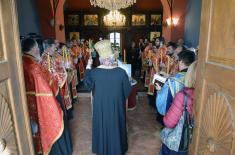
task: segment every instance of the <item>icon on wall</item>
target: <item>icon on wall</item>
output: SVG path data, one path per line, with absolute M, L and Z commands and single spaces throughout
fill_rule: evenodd
M 68 15 L 68 25 L 75 26 L 79 25 L 79 15 Z
M 159 38 L 161 33 L 159 32 L 150 32 L 150 41 L 152 41 L 157 38 Z
M 151 17 L 151 21 L 150 25 L 152 26 L 157 25 L 161 25 L 162 21 L 162 18 L 160 14 L 152 14 Z
M 146 24 L 146 18 L 145 14 L 133 14 L 132 17 L 132 26 L 142 26 Z
M 70 32 L 69 35 L 70 40 L 75 40 L 73 39 L 77 40 L 80 39 L 80 33 L 78 32 Z
M 96 14 L 92 14 L 94 15 L 84 15 L 84 25 L 87 26 L 98 26 L 98 15 Z

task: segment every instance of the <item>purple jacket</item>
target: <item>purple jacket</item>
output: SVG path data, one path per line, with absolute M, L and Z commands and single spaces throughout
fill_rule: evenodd
M 183 113 L 184 103 L 184 92 L 188 94 L 187 105 L 187 110 L 189 113 L 190 117 L 192 117 L 193 99 L 194 93 L 194 89 L 188 88 L 184 88 L 182 91 L 178 92 L 173 100 L 172 104 L 170 108 L 166 114 L 163 119 L 164 123 L 167 128 L 174 128 L 177 124 L 181 117 Z

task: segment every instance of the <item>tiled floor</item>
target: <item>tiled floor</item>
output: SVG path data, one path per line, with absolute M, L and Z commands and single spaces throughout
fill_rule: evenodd
M 137 107 L 133 110 L 128 112 L 128 141 L 129 149 L 127 155 L 158 155 L 160 148 L 161 143 L 159 135 L 160 129 L 160 125 L 156 122 L 155 117 L 155 113 L 154 109 L 149 106 L 147 102 L 147 98 L 142 96 L 138 98 L 137 103 Z M 74 112 L 75 118 L 71 122 L 71 126 L 72 136 L 74 151 L 73 155 L 93 155 L 91 152 L 91 104 L 89 98 L 84 97 L 79 99 L 79 103 L 74 105 Z

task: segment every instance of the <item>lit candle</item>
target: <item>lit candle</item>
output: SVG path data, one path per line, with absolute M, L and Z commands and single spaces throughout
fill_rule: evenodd
M 126 51 L 125 48 L 123 54 L 124 52 L 124 63 L 126 63 Z
M 64 46 L 62 50 L 63 54 L 63 63 L 65 60 L 65 48 Z
M 66 58 L 66 62 L 68 63 L 68 52 L 67 50 L 65 54 Z
M 80 49 L 77 45 L 75 51 L 75 57 L 78 57 L 79 53 L 81 49 L 81 47 Z
M 47 56 L 48 64 L 48 70 L 51 71 L 50 64 L 50 57 L 49 52 Z
M 69 60 L 70 62 L 71 58 L 69 51 L 67 50 Z
M 159 73 L 159 67 L 158 60 L 159 59 L 155 58 L 156 62 L 155 63 L 156 69 L 156 73 Z
M 170 58 L 171 57 L 167 56 L 167 75 L 169 75 L 170 65 Z

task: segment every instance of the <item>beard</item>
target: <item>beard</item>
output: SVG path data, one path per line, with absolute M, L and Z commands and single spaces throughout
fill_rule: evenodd
M 40 62 L 41 60 L 40 52 L 38 50 L 34 55 L 34 56 L 36 60 L 36 61 Z

